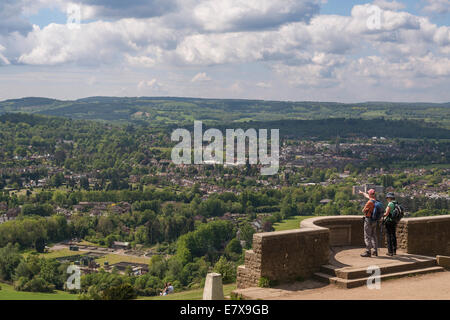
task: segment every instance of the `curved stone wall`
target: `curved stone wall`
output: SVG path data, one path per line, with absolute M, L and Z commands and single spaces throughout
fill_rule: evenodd
M 445 215 L 441 216 L 423 217 L 413 218 L 409 218 L 401 220 L 397 229 L 397 239 L 399 248 L 403 249 L 408 253 L 430 256 L 443 255 L 450 255 L 450 215 Z
M 282 282 L 288 282 L 307 278 L 319 270 L 320 266 L 327 263 L 329 258 L 329 229 L 315 226 L 311 228 L 305 228 L 278 232 L 258 233 L 254 234 L 253 239 L 253 250 L 246 251 L 245 256 L 245 266 L 238 266 L 237 275 L 237 289 L 258 286 L 259 279 L 263 277 L 273 281 Z
M 326 217 L 318 217 L 305 220 L 301 222 L 301 228 L 318 228 L 327 229 L 329 232 L 330 246 L 364 246 L 363 229 L 363 220 L 362 216 L 328 216 Z
M 363 216 L 330 216 L 307 219 L 301 222 L 301 229 L 297 229 L 285 231 L 253 234 L 253 250 L 246 251 L 245 258 L 245 266 L 238 266 L 237 277 L 237 285 L 238 289 L 258 286 L 259 279 L 263 277 L 276 282 L 285 282 L 305 279 L 311 276 L 320 269 L 320 266 L 328 263 L 330 246 L 364 246 L 363 231 Z M 430 217 L 403 219 L 399 224 L 397 231 L 398 244 L 399 248 L 404 250 L 408 253 L 434 256 L 438 254 L 445 255 L 450 255 L 450 215 Z

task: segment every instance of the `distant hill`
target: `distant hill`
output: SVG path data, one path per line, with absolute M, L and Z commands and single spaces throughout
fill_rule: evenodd
M 332 102 L 307 102 L 224 99 L 210 99 L 167 97 L 92 97 L 69 101 L 33 97 L 20 99 L 8 100 L 0 102 L 0 113 L 11 112 L 22 112 L 65 117 L 75 119 L 85 119 L 102 121 L 127 122 L 139 122 L 157 125 L 162 124 L 185 124 L 190 123 L 194 120 L 202 120 L 208 123 L 222 123 L 257 121 L 297 120 L 314 120 L 332 118 L 360 118 L 364 119 L 383 118 L 391 120 L 420 120 L 437 123 L 443 127 L 450 128 L 450 103 L 404 103 L 382 102 L 368 102 L 347 104 Z

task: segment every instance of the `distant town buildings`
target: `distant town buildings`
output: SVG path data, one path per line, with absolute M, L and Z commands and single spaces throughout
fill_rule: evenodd
M 384 192 L 384 187 L 379 185 L 369 184 L 364 184 L 361 186 L 353 186 L 352 189 L 352 193 L 353 195 L 357 195 L 359 192 L 360 191 L 367 193 L 370 189 L 374 189 L 377 195 L 378 194 L 383 194 Z
M 130 243 L 128 242 L 124 242 L 114 241 L 113 246 L 111 246 L 115 249 L 130 249 L 131 247 Z

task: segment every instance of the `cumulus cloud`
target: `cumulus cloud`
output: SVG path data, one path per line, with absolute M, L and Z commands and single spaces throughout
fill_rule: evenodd
M 406 88 L 423 85 L 424 80 L 449 79 L 450 26 L 436 26 L 429 18 L 402 11 L 405 7 L 400 1 L 377 0 L 367 4 L 354 6 L 349 16 L 319 14 L 320 0 L 221 0 L 172 0 L 160 5 L 160 0 L 139 0 L 129 4 L 122 1 L 81 0 L 83 18 L 90 17 L 94 20 L 82 23 L 80 29 L 73 29 L 61 24 L 51 24 L 42 28 L 23 25 L 0 21 L 0 65 L 12 64 L 78 66 L 96 67 L 103 66 L 119 66 L 125 68 L 152 68 L 164 70 L 164 76 L 169 77 L 188 68 L 195 76 L 173 81 L 161 77 L 132 82 L 133 90 L 154 92 L 162 89 L 161 80 L 170 85 L 186 86 L 186 82 L 197 83 L 210 81 L 209 68 L 224 66 L 239 70 L 239 66 L 249 63 L 269 72 L 274 76 L 295 87 L 325 88 L 340 87 L 356 79 L 378 85 L 397 80 L 397 84 Z M 230 93 L 243 93 L 243 87 L 276 90 L 277 81 L 251 81 L 247 79 L 234 79 L 223 83 L 222 89 Z M 6 0 L 0 4 L 10 16 L 21 21 L 24 10 L 23 4 L 32 0 L 20 0 L 21 6 L 10 0 Z M 37 0 L 34 7 L 56 5 L 62 10 L 73 2 L 66 0 Z M 375 5 L 379 7 L 380 25 L 375 29 L 368 28 L 368 20 L 373 13 L 369 10 Z M 448 0 L 432 3 L 448 4 Z M 433 12 L 441 12 L 435 4 Z M 158 7 L 159 11 L 151 11 L 152 6 Z M 2 25 L 7 25 L 9 30 L 2 29 Z M 0 10 L 0 18 L 6 15 Z
M 284 78 L 293 86 L 327 87 L 335 85 L 341 80 L 341 73 L 349 60 L 341 55 L 320 53 L 315 53 L 308 56 L 302 64 L 294 65 L 287 65 L 282 63 L 278 63 L 273 67 L 275 72 Z
M 22 15 L 23 9 L 26 5 L 26 0 L 2 0 L 0 3 L 0 35 L 5 34 L 3 35 L 18 31 L 17 32 L 24 34 L 31 30 L 31 25 Z
M 89 14 L 88 18 L 108 18 L 112 19 L 129 18 L 145 18 L 162 16 L 176 10 L 177 8 L 177 4 L 176 0 L 135 0 L 131 1 L 115 0 L 78 0 L 78 3 L 89 9 Z
M 272 86 L 272 84 L 271 83 L 263 82 L 258 82 L 257 84 L 256 82 L 256 87 L 267 89 L 267 88 L 271 88 Z
M 160 90 L 162 87 L 162 85 L 158 82 L 156 78 L 154 78 L 150 80 L 143 80 L 138 83 L 138 89 L 141 90 L 147 89 Z
M 9 65 L 10 63 L 8 59 L 1 53 L 4 51 L 5 51 L 5 46 L 4 48 L 1 44 L 0 47 L 0 65 Z
M 427 48 L 431 45 L 447 45 L 449 27 L 438 28 L 426 18 L 414 16 L 408 13 L 385 10 L 381 11 L 382 17 L 380 29 L 375 31 L 368 29 L 367 20 L 370 14 L 367 10 L 370 5 L 354 6 L 352 16 L 322 15 L 314 17 L 309 24 L 301 22 L 286 24 L 275 30 L 268 30 L 257 32 L 231 32 L 216 34 L 199 34 L 189 35 L 180 42 L 176 50 L 180 59 L 186 63 L 204 65 L 255 61 L 282 60 L 289 64 L 304 63 L 306 53 L 321 52 L 328 54 L 338 54 L 342 55 L 355 54 L 360 51 L 362 45 L 368 46 L 381 51 L 388 47 L 392 50 L 397 47 L 399 54 L 402 48 L 416 48 L 421 45 Z
M 447 57 L 438 57 L 430 53 L 425 56 L 419 57 L 408 57 L 401 61 L 388 61 L 378 56 L 372 56 L 361 58 L 353 64 L 356 72 L 365 77 L 390 78 L 394 73 L 398 77 L 412 79 L 427 77 L 433 78 L 450 76 L 450 59 Z
M 383 9 L 392 10 L 400 10 L 405 8 L 405 6 L 403 3 L 396 1 L 380 0 L 376 0 L 372 2 L 374 3 L 373 4 Z
M 275 27 L 287 23 L 295 21 L 309 21 L 310 18 L 319 12 L 320 8 L 320 1 L 314 0 L 280 0 L 276 1 L 270 0 L 223 0 L 219 1 L 213 0 L 201 1 L 193 10 L 194 17 L 198 20 L 205 30 L 212 31 L 258 30 Z
M 28 52 L 22 54 L 18 59 L 20 63 L 36 65 L 54 65 L 68 63 L 78 63 L 84 65 L 95 65 L 127 62 L 132 65 L 143 65 L 152 66 L 162 54 L 162 49 L 169 49 L 177 42 L 176 35 L 166 28 L 158 27 L 157 21 L 147 20 L 124 19 L 114 22 L 98 21 L 81 25 L 79 29 L 73 29 L 67 25 L 51 24 L 41 29 L 36 25 L 23 41 L 31 44 L 32 49 Z M 148 28 L 155 28 L 154 32 L 148 32 Z
M 204 72 L 203 72 L 196 74 L 191 80 L 191 82 L 202 82 L 209 81 L 213 80 Z
M 423 7 L 424 12 L 434 14 L 448 14 L 450 11 L 450 0 L 426 0 L 427 4 Z

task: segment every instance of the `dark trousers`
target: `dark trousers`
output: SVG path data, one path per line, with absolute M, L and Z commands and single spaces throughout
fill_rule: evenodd
M 391 253 L 395 253 L 397 248 L 396 228 L 396 224 L 394 223 L 386 223 L 385 226 L 386 227 L 387 243 L 388 252 Z

